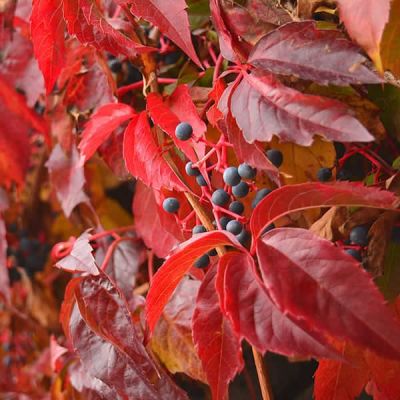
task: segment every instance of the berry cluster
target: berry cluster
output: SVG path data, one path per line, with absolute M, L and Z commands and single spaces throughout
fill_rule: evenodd
M 200 168 L 201 163 L 194 163 L 190 161 L 185 165 L 185 170 L 187 175 L 195 178 L 197 183 L 202 189 L 203 196 L 200 199 L 201 203 L 211 207 L 215 220 L 212 222 L 215 229 L 225 230 L 235 235 L 238 241 L 244 246 L 250 246 L 251 238 L 250 232 L 245 228 L 249 220 L 245 215 L 246 207 L 244 201 L 249 194 L 253 192 L 253 197 L 251 203 L 251 208 L 254 209 L 262 199 L 270 193 L 272 189 L 266 188 L 258 188 L 255 183 L 255 179 L 257 175 L 257 170 L 251 166 L 245 163 L 235 166 L 224 164 L 220 171 L 222 174 L 223 188 L 213 188 L 209 187 L 210 177 L 204 175 L 204 170 Z M 191 139 L 193 135 L 193 130 L 191 125 L 186 122 L 181 122 L 176 128 L 175 132 L 176 136 L 179 140 L 186 141 Z M 168 197 L 163 202 L 163 209 L 167 212 L 173 214 L 177 214 L 181 206 L 179 200 L 174 197 Z M 283 155 L 279 150 L 271 149 L 266 152 L 267 158 L 277 167 L 281 166 L 283 162 Z M 195 267 L 204 268 L 208 266 L 210 262 L 210 257 L 217 255 L 216 249 L 213 250 L 199 258 L 194 264 Z M 208 231 L 205 226 L 198 224 L 193 227 L 192 233 L 194 235 Z M 271 229 L 275 226 L 271 225 L 267 230 Z
M 17 267 L 24 269 L 29 276 L 33 276 L 37 272 L 42 271 L 46 263 L 51 246 L 43 241 L 36 238 L 29 237 L 26 231 L 17 229 L 15 225 L 11 224 L 8 228 L 8 232 L 10 233 L 10 238 L 8 238 L 9 245 L 7 249 L 7 262 L 9 269 L 9 277 L 11 282 L 19 281 L 20 277 Z

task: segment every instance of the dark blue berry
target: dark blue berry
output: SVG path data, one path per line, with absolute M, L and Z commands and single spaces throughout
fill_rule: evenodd
M 185 170 L 187 175 L 192 176 L 196 176 L 200 175 L 200 172 L 198 168 L 194 168 L 192 167 L 193 163 L 192 162 L 188 162 L 185 166 Z
M 244 179 L 254 179 L 256 175 L 256 169 L 252 167 L 249 164 L 243 163 L 239 165 L 238 170 L 238 174 Z
M 186 122 L 182 122 L 178 124 L 175 130 L 176 137 L 180 140 L 185 141 L 189 140 L 191 138 L 193 131 L 192 126 Z
M 120 61 L 116 58 L 109 60 L 108 63 L 110 70 L 114 73 L 120 73 L 122 70 L 122 65 Z
M 368 244 L 368 227 L 367 227 L 363 225 L 361 226 L 357 226 L 353 228 L 350 232 L 350 236 L 349 237 L 352 244 L 355 244 L 361 246 L 367 246 Z
M 334 142 L 334 145 L 336 153 L 336 157 L 337 159 L 341 159 L 344 155 L 346 152 L 346 148 L 344 144 L 340 142 Z
M 252 208 L 254 208 L 258 205 L 260 201 L 270 193 L 271 193 L 271 190 L 267 188 L 263 188 L 263 189 L 258 190 L 252 202 Z
M 163 208 L 166 212 L 171 213 L 176 213 L 179 209 L 180 205 L 179 200 L 173 197 L 168 197 L 170 198 L 166 198 L 163 202 Z
M 232 191 L 233 195 L 238 198 L 242 198 L 246 196 L 249 192 L 249 186 L 245 181 L 244 183 L 243 181 L 238 184 L 239 185 L 233 186 Z
M 202 175 L 197 175 L 196 177 L 196 181 L 199 186 L 207 186 L 207 181 L 205 179 Z
M 243 229 L 241 233 L 238 235 L 236 237 L 240 244 L 245 247 L 249 247 L 249 246 L 251 242 L 251 236 L 249 232 L 247 230 Z
M 226 168 L 223 174 L 223 179 L 226 184 L 230 186 L 234 186 L 239 184 L 241 180 L 241 178 L 236 167 L 229 167 L 227 168 Z
M 209 251 L 208 254 L 209 256 L 214 257 L 212 256 L 217 256 L 218 254 L 216 249 L 213 249 Z
M 208 254 L 204 254 L 195 261 L 194 266 L 197 268 L 205 268 L 209 265 L 210 261 Z
M 229 196 L 227 192 L 225 190 L 221 189 L 217 189 L 212 195 L 212 197 L 211 199 L 213 204 L 220 206 L 224 206 L 229 200 Z
M 332 172 L 330 168 L 321 168 L 317 173 L 317 177 L 319 181 L 324 182 L 329 181 L 332 177 Z
M 241 232 L 243 228 L 243 226 L 239 221 L 233 220 L 227 223 L 226 230 L 231 233 L 235 235 L 239 235 Z
M 242 215 L 244 211 L 245 208 L 242 202 L 238 201 L 232 201 L 234 202 L 230 203 L 229 208 L 230 211 L 238 215 Z
M 22 239 L 21 237 L 19 248 L 20 246 L 21 251 L 25 253 L 32 251 L 32 241 L 27 237 L 23 237 Z
M 225 230 L 227 228 L 227 224 L 232 220 L 232 218 L 227 216 L 222 216 L 224 217 L 221 217 L 219 221 L 222 229 Z
M 276 149 L 269 149 L 271 150 L 267 150 L 266 155 L 267 157 L 274 166 L 278 168 L 282 165 L 283 161 L 283 156 L 282 152 Z
M 351 248 L 345 250 L 346 252 L 347 253 L 360 262 L 362 261 L 362 257 L 360 252 L 358 250 Z
M 192 230 L 192 234 L 195 234 L 207 232 L 207 229 L 202 225 L 198 225 L 194 226 Z

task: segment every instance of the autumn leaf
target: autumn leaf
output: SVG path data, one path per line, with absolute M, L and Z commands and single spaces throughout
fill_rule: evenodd
M 380 45 L 385 26 L 389 18 L 390 6 L 391 0 L 383 0 L 379 1 L 373 0 L 336 0 L 339 6 L 339 14 L 349 34 L 359 45 L 363 47 L 374 62 L 378 70 L 382 72 L 382 63 L 380 53 Z
M 400 0 L 392 0 L 391 2 L 390 17 L 383 34 L 381 45 L 381 54 L 383 66 L 384 70 L 390 70 L 394 74 L 396 78 L 400 78 L 400 44 L 398 39 L 400 35 L 400 26 L 399 22 L 400 16 Z
M 194 104 L 191 98 L 186 85 L 179 85 L 176 89 L 164 102 L 162 96 L 156 93 L 150 93 L 147 98 L 147 109 L 153 121 L 172 138 L 174 142 L 192 162 L 196 162 L 204 156 L 205 152 L 205 145 L 196 141 L 206 132 L 206 125 L 199 117 Z M 193 141 L 183 142 L 178 139 L 175 134 L 175 129 L 180 122 L 187 122 L 193 127 Z
M 164 259 L 169 253 L 183 238 L 182 232 L 173 215 L 168 214 L 161 210 L 159 205 L 157 204 L 153 189 L 146 186 L 142 182 L 138 181 L 136 185 L 135 195 L 133 203 L 133 210 L 135 217 L 135 228 L 137 233 L 141 237 L 148 248 L 152 249 L 157 256 Z
M 247 61 L 256 67 L 277 74 L 288 75 L 294 75 L 307 80 L 312 80 L 324 84 L 345 85 L 367 83 L 380 83 L 381 79 L 364 65 L 366 58 L 360 54 L 358 47 L 343 37 L 339 31 L 331 30 L 318 30 L 314 21 L 304 21 L 288 23 L 272 31 L 262 38 L 253 49 Z M 310 60 L 318 60 L 318 62 L 310 62 Z
M 80 163 L 79 154 L 76 147 L 72 147 L 70 155 L 66 154 L 58 143 L 53 149 L 51 154 L 46 164 L 48 169 L 53 188 L 66 216 L 69 217 L 76 206 L 81 203 L 88 203 L 90 202 L 88 197 L 83 190 L 85 183 L 85 179 L 83 167 Z
M 235 34 L 230 31 L 229 28 L 224 19 L 224 14 L 222 6 L 220 0 L 210 0 L 210 7 L 212 19 L 217 32 L 221 53 L 223 57 L 230 61 L 237 63 L 246 59 L 248 55 L 248 48 L 244 44 L 239 42 L 239 41 Z
M 45 79 L 47 93 L 51 92 L 62 68 L 64 67 L 66 59 L 65 54 L 65 44 L 64 39 L 65 23 L 63 17 L 63 3 L 56 0 L 34 0 L 33 5 L 31 19 L 31 32 L 35 55 L 38 61 L 41 70 Z
M 174 42 L 201 68 L 202 65 L 196 53 L 191 40 L 191 33 L 189 27 L 189 20 L 186 10 L 187 6 L 185 0 L 174 0 L 173 3 L 160 0 L 134 0 L 129 1 L 131 11 L 135 16 L 143 18 L 159 28 L 161 32 Z M 127 2 L 119 0 L 120 4 Z
M 315 400 L 354 400 L 361 392 L 368 380 L 369 374 L 365 360 L 363 351 L 350 343 L 337 343 L 338 349 L 346 360 L 345 362 L 334 360 L 320 360 L 315 376 L 314 383 L 314 394 Z
M 176 250 L 170 255 L 154 276 L 149 292 L 146 299 L 146 319 L 151 332 L 152 331 L 170 297 L 183 277 L 189 270 L 198 258 L 210 250 L 220 246 L 229 245 L 243 249 L 235 237 L 231 234 L 225 231 L 213 231 L 199 234 L 178 246 Z
M 257 238 L 265 227 L 277 219 L 292 212 L 318 207 L 328 207 L 337 205 L 348 206 L 359 206 L 375 208 L 390 209 L 395 210 L 399 205 L 399 200 L 393 193 L 370 187 L 365 187 L 361 184 L 346 182 L 335 182 L 331 184 L 325 184 L 314 182 L 309 182 L 295 185 L 291 185 L 276 189 L 260 202 L 254 211 L 251 218 L 250 225 L 253 235 Z
M 218 296 L 215 285 L 216 279 L 217 267 L 214 266 L 210 268 L 200 286 L 197 297 L 195 310 L 193 316 L 193 338 L 212 392 L 212 396 L 214 400 L 223 400 L 227 398 L 229 382 L 240 372 L 244 365 L 243 361 L 240 341 L 233 330 L 231 322 L 223 315 L 220 308 Z
M 373 283 L 370 275 L 359 267 L 356 260 L 340 248 L 334 246 L 331 242 L 318 237 L 309 231 L 297 228 L 277 228 L 265 234 L 257 243 L 257 255 L 263 279 L 272 298 L 282 311 L 298 318 L 304 318 L 309 325 L 339 339 L 350 340 L 358 345 L 370 348 L 379 354 L 394 359 L 400 359 L 400 325 L 396 323 L 394 316 L 386 306 L 383 297 Z
M 125 240 L 119 243 L 114 250 L 112 256 L 106 266 L 105 271 L 118 287 L 128 300 L 132 299 L 133 290 L 136 285 L 138 272 L 140 267 L 146 259 L 146 250 L 141 240 L 135 237 L 131 237 L 130 240 Z
M 322 168 L 330 168 L 335 165 L 336 158 L 336 154 L 334 146 L 332 142 L 326 141 L 317 136 L 310 146 L 302 146 L 291 143 L 281 143 L 275 137 L 268 146 L 281 151 L 283 155 L 283 162 L 279 169 L 281 173 L 281 182 L 287 185 L 312 181 L 317 181 L 317 173 Z
M 186 187 L 177 176 L 175 172 L 164 158 L 158 145 L 157 145 L 148 121 L 147 112 L 142 112 L 139 116 L 131 121 L 126 129 L 124 136 L 123 155 L 128 171 L 135 177 L 139 179 L 148 186 L 160 191 L 164 187 L 172 190 L 183 191 Z
M 240 337 L 245 339 L 263 353 L 267 351 L 271 351 L 289 356 L 335 358 L 340 358 L 323 335 L 299 319 L 293 318 L 289 315 L 281 312 L 271 300 L 267 290 L 256 272 L 254 260 L 245 254 L 232 252 L 225 255 L 221 258 L 218 268 L 217 287 L 222 309 L 232 322 L 235 330 Z
M 368 142 L 374 139 L 363 126 L 352 115 L 348 108 L 343 104 L 335 100 L 301 93 L 280 83 L 273 75 L 255 69 L 252 73 L 243 75 L 243 79 L 233 93 L 231 97 L 231 111 L 243 133 L 245 140 L 252 144 L 256 140 L 265 142 L 271 140 L 274 135 L 279 137 L 280 141 L 287 141 L 306 146 L 311 145 L 316 134 L 328 139 L 343 142 L 357 141 L 362 142 Z
M 95 263 L 95 260 L 92 254 L 93 249 L 89 242 L 90 238 L 90 233 L 84 232 L 80 237 L 76 239 L 72 247 L 70 254 L 60 260 L 54 265 L 59 268 L 71 272 L 85 272 L 94 275 L 98 275 L 99 271 Z
M 64 0 L 64 16 L 67 23 L 68 31 L 71 35 L 76 35 L 79 40 L 83 43 L 92 45 L 100 50 L 106 50 L 115 55 L 122 54 L 132 58 L 138 54 L 154 51 L 153 49 L 134 42 L 125 35 L 112 27 L 103 16 L 95 0 Z
M 192 336 L 192 319 L 197 295 L 200 285 L 200 281 L 185 279 L 178 286 L 170 300 L 166 306 L 155 328 L 150 342 L 151 348 L 171 373 L 175 374 L 179 372 L 184 373 L 192 378 L 207 383 L 203 369 L 195 348 Z
M 112 103 L 104 105 L 98 109 L 96 113 L 93 114 L 90 120 L 87 124 L 82 134 L 82 139 L 78 146 L 82 156 L 81 164 L 82 164 L 92 157 L 101 144 L 105 142 L 112 132 L 124 123 L 136 115 L 135 111 L 128 105 L 120 103 Z
M 157 368 L 147 352 L 139 337 L 123 298 L 110 280 L 103 275 L 95 277 L 88 277 L 80 281 L 75 288 L 75 297 L 77 304 L 72 311 L 69 325 L 73 344 L 78 353 L 83 364 L 90 374 L 99 379 L 112 388 L 123 398 L 134 397 L 142 400 L 159 399 L 159 392 L 162 387 L 164 399 L 187 399 L 186 395 L 172 382 L 165 372 Z

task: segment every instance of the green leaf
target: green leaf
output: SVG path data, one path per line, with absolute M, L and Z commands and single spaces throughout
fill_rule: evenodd
M 391 242 L 388 246 L 384 262 L 384 272 L 381 277 L 377 278 L 376 282 L 381 291 L 384 295 L 387 300 L 391 301 L 395 299 L 400 293 L 400 243 Z

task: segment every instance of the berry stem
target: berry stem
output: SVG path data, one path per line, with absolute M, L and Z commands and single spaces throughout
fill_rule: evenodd
M 273 396 L 271 386 L 269 379 L 269 375 L 264 362 L 261 354 L 252 346 L 253 355 L 257 372 L 259 382 L 263 400 L 273 400 Z
M 105 271 L 106 268 L 117 246 L 123 241 L 131 240 L 132 241 L 137 241 L 141 240 L 139 238 L 127 237 L 122 237 L 119 239 L 114 241 L 108 248 L 105 256 L 100 268 L 101 271 Z
M 134 226 L 132 225 L 130 226 L 122 227 L 104 231 L 101 232 L 93 235 L 90 238 L 90 240 L 93 241 L 100 239 L 106 236 L 113 236 L 114 234 L 127 232 L 130 231 L 134 231 Z
M 142 79 L 141 81 L 135 82 L 131 84 L 123 86 L 117 89 L 117 96 L 122 96 L 128 92 L 137 89 L 141 88 L 144 86 L 144 82 Z M 157 82 L 160 84 L 169 84 L 174 83 L 178 80 L 174 78 L 157 78 Z

